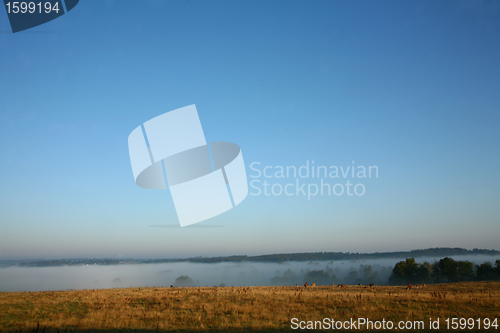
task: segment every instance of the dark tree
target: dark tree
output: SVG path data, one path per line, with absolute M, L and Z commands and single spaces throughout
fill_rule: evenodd
M 445 257 L 438 262 L 434 267 L 434 274 L 437 275 L 439 282 L 454 282 L 458 281 L 459 272 L 458 270 L 458 266 L 457 262 L 453 259 L 448 257 Z
M 418 280 L 419 266 L 416 262 L 414 258 L 408 258 L 404 261 L 401 261 L 396 264 L 389 279 L 389 284 L 401 284 L 414 283 Z
M 353 270 L 351 271 L 349 271 L 348 275 L 344 278 L 345 284 L 354 284 L 358 283 L 359 279 L 358 278 L 358 272 Z
M 427 262 L 423 262 L 425 263 L 419 265 L 419 267 L 417 271 L 417 277 L 416 275 L 418 282 L 416 283 L 431 283 L 432 281 L 432 273 L 433 269 L 431 264 Z
M 283 274 L 283 276 L 276 276 L 271 279 L 271 284 L 277 286 L 290 285 L 294 285 L 300 282 L 296 274 L 290 269 L 287 269 Z
M 437 262 L 433 263 L 433 274 L 434 282 L 451 282 L 468 281 L 473 280 L 475 276 L 474 271 L 474 263 L 467 261 L 456 261 L 452 258 L 446 257 Z
M 187 276 L 179 276 L 175 281 L 174 286 L 179 287 L 185 287 L 194 286 L 195 284 L 193 280 Z
M 457 265 L 458 274 L 456 278 L 456 281 L 469 281 L 473 280 L 475 276 L 474 271 L 474 265 L 472 262 L 466 261 L 459 261 L 458 260 Z
M 311 271 L 307 272 L 304 278 L 306 283 L 307 281 L 310 285 L 312 283 L 316 283 L 316 285 L 328 285 L 332 283 L 332 278 L 323 270 L 313 270 L 315 271 Z
M 476 279 L 480 281 L 484 281 L 496 279 L 495 269 L 490 262 L 485 262 L 485 263 L 478 265 L 476 271 Z

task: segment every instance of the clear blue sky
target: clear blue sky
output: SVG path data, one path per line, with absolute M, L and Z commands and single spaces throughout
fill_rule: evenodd
M 131 1 L 90 1 L 81 1 L 70 13 L 36 28 L 12 34 L 5 10 L 0 10 L 0 259 L 82 257 L 172 257 L 324 251 L 368 252 L 417 249 L 431 247 L 500 248 L 500 2 L 496 1 Z M 169 191 L 145 190 L 135 186 L 128 154 L 127 137 L 134 128 L 161 113 L 196 103 L 207 141 L 226 141 L 240 144 L 249 176 L 254 174 L 249 164 L 302 166 L 308 161 L 327 166 L 377 165 L 380 177 L 363 180 L 367 192 L 362 196 L 316 196 L 309 200 L 302 196 L 248 196 L 238 207 L 191 228 L 153 227 L 179 224 Z M 270 179 L 285 185 L 288 180 Z M 329 180 L 332 184 L 346 180 Z

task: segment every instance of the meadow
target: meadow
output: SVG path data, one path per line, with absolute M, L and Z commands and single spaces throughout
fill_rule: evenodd
M 308 321 L 323 321 L 324 317 L 346 322 L 356 318 L 368 318 L 372 321 L 421 321 L 425 322 L 425 332 L 429 329 L 429 318 L 440 319 L 440 330 L 446 329 L 445 318 L 470 318 L 483 320 L 487 317 L 492 324 L 494 319 L 500 317 L 500 282 L 466 282 L 462 283 L 428 285 L 409 289 L 399 286 L 323 286 L 309 287 L 299 286 L 271 287 L 161 287 L 34 292 L 0 292 L 0 332 L 67 332 L 90 331 L 127 332 L 164 331 L 212 331 L 217 332 L 244 331 L 286 331 L 291 329 L 291 321 L 294 317 L 306 327 Z M 491 325 L 489 331 L 499 331 Z

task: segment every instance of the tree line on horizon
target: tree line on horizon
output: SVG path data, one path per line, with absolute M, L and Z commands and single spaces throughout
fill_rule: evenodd
M 223 257 L 201 257 L 178 259 L 134 259 L 130 258 L 122 259 L 101 258 L 103 259 L 92 258 L 41 260 L 10 260 L 0 261 L 0 267 L 18 266 L 25 267 L 43 267 L 66 266 L 93 265 L 145 264 L 151 264 L 180 262 L 203 263 L 242 262 L 256 262 L 283 263 L 293 261 L 335 261 L 378 259 L 430 257 L 443 257 L 465 255 L 500 255 L 500 251 L 483 249 L 475 249 L 471 250 L 460 248 L 431 248 L 408 251 L 364 253 L 340 252 L 323 252 L 301 253 L 279 254 L 260 255 L 256 256 L 238 255 Z
M 440 257 L 466 255 L 487 255 L 491 256 L 500 254 L 498 250 L 476 249 L 471 250 L 460 248 L 437 247 L 439 248 L 420 249 L 408 251 L 386 252 L 364 253 L 342 252 L 321 252 L 303 253 L 275 254 L 252 256 L 242 255 L 223 257 L 214 257 L 210 258 L 206 257 L 189 258 L 185 261 L 204 263 L 237 262 L 247 261 L 258 262 L 271 262 L 282 263 L 290 261 L 317 261 L 350 260 L 377 259 L 403 258 L 414 257 Z
M 471 281 L 481 281 L 500 280 L 500 260 L 496 260 L 494 265 L 488 261 L 481 264 L 477 265 L 469 261 L 457 261 L 448 257 L 446 257 L 431 264 L 427 262 L 418 264 L 414 258 L 408 258 L 395 264 L 389 280 L 389 285 L 398 285 L 432 283 L 445 283 Z

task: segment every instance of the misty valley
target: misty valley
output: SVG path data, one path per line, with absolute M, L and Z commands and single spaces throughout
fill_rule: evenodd
M 193 286 L 280 286 L 301 285 L 306 282 L 318 285 L 342 284 L 351 285 L 364 284 L 387 285 L 395 264 L 405 259 L 397 258 L 378 259 L 339 261 L 311 261 L 272 263 L 246 262 L 195 263 L 189 262 L 177 262 L 153 264 L 95 265 L 44 267 L 27 267 L 13 266 L 0 268 L 0 291 L 30 291 L 95 289 L 132 287 Z M 475 256 L 454 256 L 455 260 L 468 261 L 478 265 L 488 262 L 495 263 L 497 257 L 481 255 Z M 418 263 L 435 263 L 443 257 L 417 258 Z

